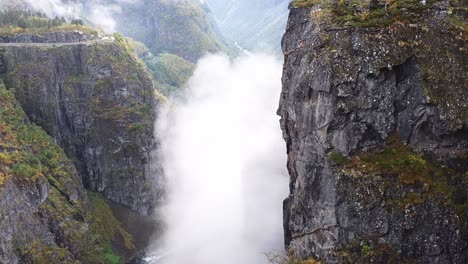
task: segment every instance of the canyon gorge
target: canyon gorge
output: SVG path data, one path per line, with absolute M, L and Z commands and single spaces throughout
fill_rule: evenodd
M 0 0 L 0 264 L 33 263 L 70 263 L 194 264 L 420 263 L 466 263 L 468 259 L 468 89 L 467 0 L 362 0 L 257 0 Z

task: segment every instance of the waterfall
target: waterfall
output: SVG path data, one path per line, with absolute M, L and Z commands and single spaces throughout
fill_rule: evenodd
M 164 110 L 156 132 L 162 143 L 162 157 L 168 184 L 168 204 L 162 211 L 168 227 L 158 256 L 152 256 L 153 263 L 174 264 L 188 263 L 195 264 L 256 264 L 267 263 L 265 253 L 283 249 L 282 201 L 287 195 L 286 152 L 276 112 L 281 89 L 281 63 L 272 56 L 253 54 L 230 60 L 226 55 L 207 55 L 200 60 L 194 73 L 187 85 L 184 98 Z

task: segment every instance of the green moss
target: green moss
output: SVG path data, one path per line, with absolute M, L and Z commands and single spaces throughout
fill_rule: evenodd
M 66 81 L 72 83 L 79 83 L 83 82 L 84 78 L 85 77 L 81 74 L 79 75 L 72 75 L 68 76 Z
M 345 24 L 349 26 L 358 27 L 386 27 L 398 21 L 409 21 L 418 17 L 426 10 L 431 8 L 433 4 L 441 0 L 429 0 L 426 4 L 422 4 L 420 0 L 390 0 L 380 1 L 379 5 L 371 7 L 371 1 L 367 0 L 340 0 L 336 3 L 331 3 L 330 1 L 318 0 L 295 0 L 292 5 L 297 8 L 308 8 L 318 4 L 327 9 L 331 10 L 335 22 L 341 25 Z
M 90 108 L 94 115 L 100 118 L 104 121 L 112 122 L 114 125 L 126 130 L 130 133 L 141 133 L 145 129 L 150 131 L 153 121 L 153 109 L 150 103 L 153 99 L 153 84 L 144 64 L 134 53 L 128 39 L 124 38 L 120 34 L 115 34 L 115 43 L 108 45 L 101 45 L 96 47 L 97 50 L 90 54 L 104 54 L 110 59 L 105 62 L 110 63 L 110 67 L 113 73 L 112 76 L 118 76 L 118 78 L 105 78 L 98 80 L 94 88 L 92 98 L 90 102 Z M 115 88 L 125 86 L 133 96 L 127 100 L 116 100 L 108 95 L 115 93 Z M 101 63 L 102 58 L 96 56 L 91 56 L 87 58 L 87 64 L 92 64 Z M 156 99 L 164 101 L 164 95 Z
M 354 159 L 354 165 L 358 168 L 362 168 L 362 165 L 366 165 L 366 170 L 378 171 L 384 175 L 393 175 L 397 176 L 400 182 L 405 185 L 420 183 L 427 184 L 431 187 L 433 191 L 447 195 L 451 195 L 451 189 L 447 184 L 447 180 L 446 176 L 453 173 L 449 169 L 428 160 L 424 158 L 422 154 L 413 151 L 408 146 L 404 145 L 396 133 L 387 138 L 387 145 L 382 149 L 378 151 L 370 153 L 363 153 L 359 155 L 357 159 Z
M 125 53 L 122 55 L 132 56 L 130 55 L 134 54 L 132 47 L 129 41 L 127 41 L 127 39 L 119 33 L 114 33 L 113 36 L 116 42 L 125 49 Z
M 348 157 L 347 157 L 341 153 L 340 152 L 332 151 L 329 155 L 330 160 L 335 164 L 341 166 L 345 165 L 350 161 Z
M 343 250 L 338 253 L 348 263 L 400 263 L 399 255 L 393 246 L 385 243 L 380 243 L 375 239 L 370 239 L 362 241 L 354 240 L 345 245 Z
M 27 163 L 18 163 L 13 166 L 11 172 L 16 175 L 24 178 L 30 176 L 34 177 L 41 174 L 41 168 L 38 166 L 32 166 Z
M 361 255 L 362 253 L 363 257 L 366 257 L 371 254 L 372 250 L 372 248 L 368 243 L 364 242 L 363 242 L 361 246 Z
M 327 3 L 327 1 L 321 0 L 294 0 L 293 2 L 292 0 L 292 5 L 297 8 L 308 8 L 318 4 L 323 4 Z
M 449 23 L 457 30 L 463 31 L 466 32 L 468 31 L 468 22 L 465 20 L 460 18 L 460 17 L 451 15 L 447 18 Z
M 120 259 L 110 250 L 108 245 L 112 243 L 122 244 L 125 249 L 130 252 L 135 249 L 131 235 L 126 232 L 120 223 L 114 216 L 102 195 L 95 193 L 89 193 L 89 205 L 82 188 L 78 174 L 72 163 L 65 154 L 42 129 L 28 121 L 19 104 L 13 96 L 13 92 L 0 85 L 0 150 L 0 188 L 6 181 L 23 182 L 22 187 L 40 180 L 48 183 L 48 197 L 39 207 L 40 214 L 49 221 L 60 228 L 60 232 L 62 247 L 49 247 L 38 241 L 31 241 L 28 248 L 22 249 L 24 254 L 28 255 L 33 263 L 72 263 L 73 257 L 67 247 L 72 246 L 77 258 L 84 263 L 119 263 Z M 77 199 L 71 200 L 71 196 L 77 196 Z M 145 107 L 144 112 L 149 110 Z
M 55 247 L 51 247 L 46 245 L 42 242 L 36 240 L 31 243 L 29 248 L 22 252 L 22 255 L 25 255 L 27 259 L 28 259 L 34 263 L 41 264 L 58 263 L 71 264 L 75 263 L 69 251 L 63 248 Z
M 293 250 L 288 250 L 287 252 L 275 253 L 267 253 L 266 256 L 268 263 L 275 264 L 323 264 L 323 262 L 315 259 L 311 257 L 305 260 L 298 257 L 291 251 Z
M 127 249 L 131 250 L 135 249 L 133 239 L 131 235 L 127 233 L 119 221 L 115 218 L 111 209 L 105 200 L 102 194 L 93 192 L 88 193 L 90 199 L 91 207 L 92 222 L 91 229 L 95 231 L 92 233 L 101 234 L 103 239 L 107 242 L 115 240 L 120 235 L 123 239 L 124 244 Z
M 113 253 L 111 244 L 109 242 L 105 256 L 107 263 L 112 264 L 120 264 L 121 262 L 121 258 Z
M 100 193 L 89 192 L 89 196 L 90 206 L 89 211 L 84 211 L 75 205 L 69 203 L 55 187 L 50 191 L 48 201 L 43 205 L 43 209 L 51 214 L 54 219 L 67 229 L 64 233 L 66 240 L 70 241 L 79 252 L 79 259 L 87 263 L 121 263 L 121 259 L 113 250 L 111 245 L 115 243 L 120 245 L 120 242 L 128 252 L 134 251 L 133 237 L 125 231 L 121 224 L 114 216 L 104 197 Z M 90 225 L 88 230 L 84 229 L 82 222 L 80 220 L 83 216 Z
M 362 175 L 379 175 L 383 180 L 386 191 L 394 192 L 395 191 L 399 192 L 404 189 L 411 190 L 404 192 L 400 195 L 392 195 L 386 202 L 387 208 L 397 208 L 404 209 L 412 206 L 416 206 L 427 202 L 445 205 L 449 204 L 455 208 L 459 202 L 454 199 L 459 193 L 464 193 L 463 189 L 458 190 L 454 185 L 448 184 L 452 182 L 465 183 L 468 179 L 468 174 L 456 171 L 434 161 L 428 159 L 422 154 L 414 151 L 409 147 L 403 144 L 398 134 L 393 132 L 389 137 L 385 146 L 380 149 L 371 152 L 359 153 L 353 156 L 350 161 L 341 165 L 343 170 L 349 175 L 355 175 L 357 171 Z M 465 200 L 464 195 L 459 195 L 461 201 Z
M 70 162 L 63 152 L 42 129 L 28 121 L 19 105 L 13 95 L 13 91 L 9 91 L 2 85 L 0 85 L 0 125 L 2 140 L 1 146 L 7 150 L 1 154 L 1 172 L 5 178 L 14 178 L 17 180 L 31 181 L 33 182 L 44 176 L 50 180 L 58 184 L 59 189 L 68 182 L 72 180 L 69 170 Z

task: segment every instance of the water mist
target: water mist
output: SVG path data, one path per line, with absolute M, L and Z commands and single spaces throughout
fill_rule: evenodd
M 165 110 L 167 114 L 163 115 L 156 133 L 161 140 L 164 167 L 168 181 L 169 202 L 164 212 L 168 228 L 163 245 L 164 257 L 155 263 L 174 264 L 186 263 L 199 264 L 256 264 L 267 263 L 265 253 L 283 249 L 282 201 L 287 195 L 286 153 L 279 126 L 278 118 L 275 114 L 281 89 L 281 65 L 274 57 L 263 55 L 247 55 L 232 61 L 224 55 L 210 55 L 201 59 L 194 74 L 189 82 L 184 100 Z

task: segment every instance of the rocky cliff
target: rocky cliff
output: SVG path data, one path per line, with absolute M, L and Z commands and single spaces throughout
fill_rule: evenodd
M 229 50 L 216 30 L 216 25 L 212 23 L 204 8 L 198 0 L 180 0 L 176 1 L 158 0 L 143 0 L 143 1 L 125 4 L 121 7 L 126 11 L 115 17 L 117 23 L 116 27 L 118 31 L 127 36 L 144 43 L 154 54 L 163 53 L 169 53 L 174 54 L 192 62 L 196 62 L 199 58 L 207 53 L 212 53 Z
M 134 247 L 132 238 L 114 217 L 109 207 L 101 196 L 95 193 L 87 194 L 81 183 L 80 175 L 65 154 L 42 129 L 30 122 L 11 90 L 7 90 L 1 82 L 0 90 L 0 263 L 84 263 L 114 263 L 121 259 L 113 253 L 116 249 L 124 258 L 131 257 Z
M 222 51 L 227 52 L 231 50 L 226 46 L 215 22 L 210 16 L 210 12 L 200 0 L 123 0 L 72 0 L 50 1 L 22 0 L 0 0 L 0 9 L 31 10 L 45 13 L 50 17 L 65 17 L 68 21 L 79 17 L 96 27 L 100 27 L 108 33 L 118 32 L 143 43 L 150 49 L 153 54 L 168 53 L 176 55 L 192 62 L 196 62 L 204 54 Z
M 64 32 L 57 31 L 53 32 L 46 32 L 39 34 L 20 34 L 4 35 L 0 35 L 0 43 L 75 43 L 98 39 L 97 33 L 96 31 L 95 35 L 87 34 L 77 30 L 76 31 Z
M 83 180 L 84 186 L 89 189 L 101 192 L 109 199 L 145 214 L 151 211 L 161 192 L 156 189 L 157 168 L 151 167 L 152 153 L 156 146 L 153 134 L 154 110 L 158 101 L 154 99 L 152 81 L 142 64 L 131 51 L 125 40 L 116 34 L 116 39 L 99 40 L 76 43 L 41 43 L 37 44 L 7 43 L 0 45 L 0 61 L 2 77 L 9 88 L 14 86 L 16 96 L 30 120 L 44 129 L 64 149 L 66 154 L 72 159 Z
M 467 243 L 468 129 L 467 24 L 463 18 L 464 10 L 457 2 L 431 1 L 424 3 L 417 1 L 333 1 L 329 2 L 298 0 L 291 7 L 287 30 L 282 43 L 285 58 L 282 93 L 279 111 L 283 134 L 287 144 L 290 179 L 290 194 L 284 203 L 284 223 L 286 244 L 294 255 L 304 259 L 311 258 L 320 259 L 327 263 L 465 263 L 468 259 Z

